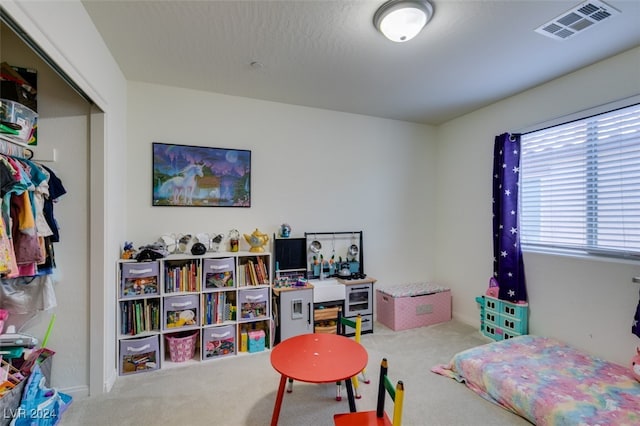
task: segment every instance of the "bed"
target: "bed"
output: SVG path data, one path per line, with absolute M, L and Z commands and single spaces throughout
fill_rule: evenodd
M 589 355 L 555 339 L 526 335 L 482 345 L 456 354 L 447 365 L 434 366 L 431 371 L 464 383 L 469 388 L 484 398 L 509 410 L 537 425 L 640 425 L 640 383 L 633 378 L 629 369 Z

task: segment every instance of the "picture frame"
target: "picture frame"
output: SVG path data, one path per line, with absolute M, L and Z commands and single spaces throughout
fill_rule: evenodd
M 152 142 L 152 206 L 224 207 L 251 207 L 251 150 L 172 144 L 157 142 Z

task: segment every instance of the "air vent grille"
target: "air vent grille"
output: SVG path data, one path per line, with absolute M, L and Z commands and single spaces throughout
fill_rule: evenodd
M 606 19 L 615 16 L 621 12 L 601 1 L 596 0 L 592 0 L 582 3 L 570 10 L 542 25 L 535 30 L 537 33 L 559 40 L 564 40 L 573 36 L 580 32 L 592 27 Z

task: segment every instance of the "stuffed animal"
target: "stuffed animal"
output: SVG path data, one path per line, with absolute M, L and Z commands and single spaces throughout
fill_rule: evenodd
M 133 247 L 133 243 L 131 242 L 125 241 L 121 257 L 123 259 L 133 259 L 136 255 L 136 251 Z
M 491 277 L 489 281 L 489 287 L 486 292 L 486 295 L 491 297 L 498 298 L 499 292 L 499 287 L 498 282 L 495 277 Z
M 632 375 L 636 380 L 640 381 L 640 347 L 637 348 L 637 354 L 631 358 L 631 371 Z

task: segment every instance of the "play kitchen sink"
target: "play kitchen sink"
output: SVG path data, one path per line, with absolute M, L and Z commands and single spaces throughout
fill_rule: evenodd
M 337 281 L 337 279 L 326 279 L 322 280 L 311 280 L 309 283 L 313 285 L 313 300 L 314 304 L 335 301 L 340 301 L 345 299 L 345 286 Z

